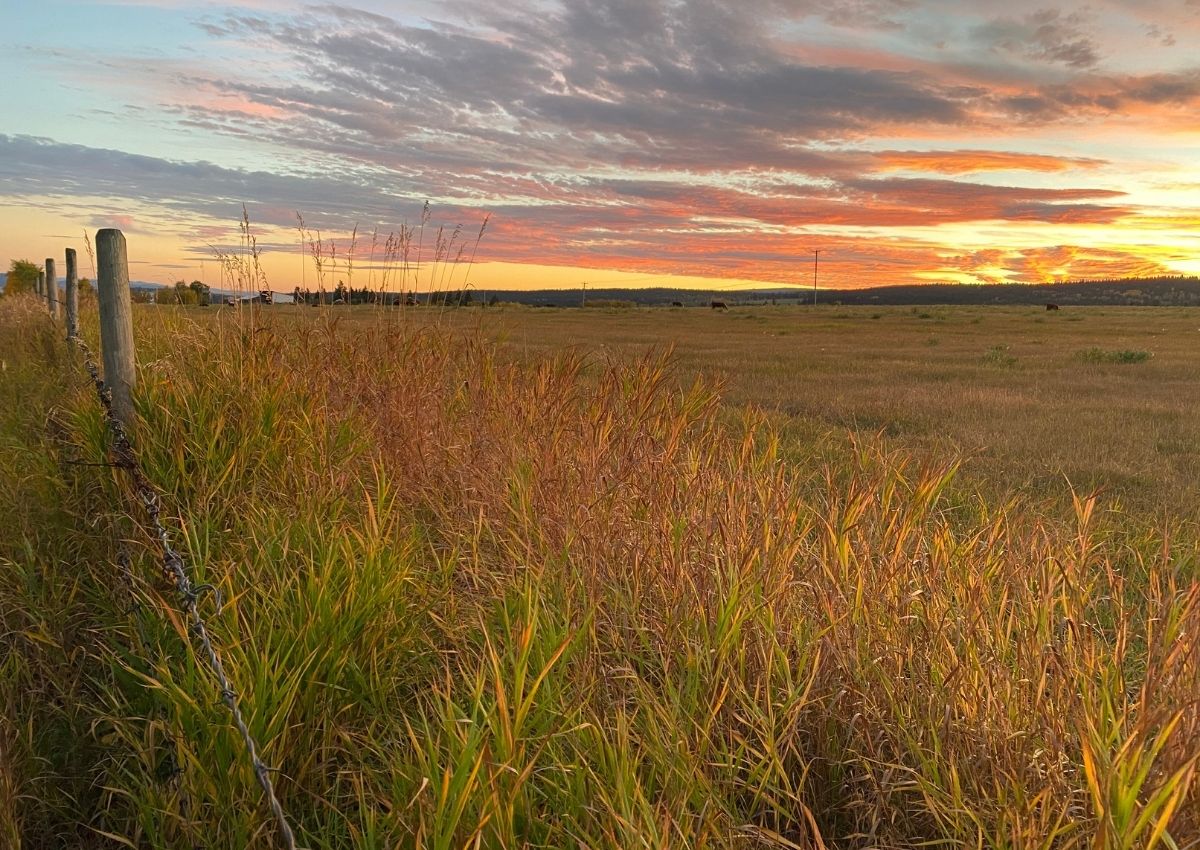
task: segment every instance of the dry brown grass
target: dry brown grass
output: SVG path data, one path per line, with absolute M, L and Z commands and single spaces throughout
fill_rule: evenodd
M 1081 494 L 1061 519 L 1024 500 L 950 499 L 954 462 L 917 457 L 870 439 L 844 438 L 820 460 L 778 435 L 772 418 L 734 410 L 692 377 L 706 348 L 723 348 L 722 368 L 765 361 L 759 383 L 744 377 L 740 393 L 783 373 L 819 409 L 836 395 L 827 387 L 748 345 L 778 318 L 688 317 L 677 372 L 636 349 L 662 318 L 648 313 L 589 331 L 618 355 L 563 351 L 556 341 L 582 338 L 578 315 L 270 309 L 240 323 L 226 312 L 138 310 L 143 356 L 138 443 L 150 476 L 168 491 L 189 559 L 229 600 L 214 626 L 284 800 L 309 848 L 818 848 L 827 847 L 1148 848 L 1200 846 L 1200 801 L 1194 775 L 1200 752 L 1200 594 L 1195 555 L 1137 517 L 1106 515 Z M 13 365 L 0 390 L 1 496 L 15 507 L 0 539 L 0 596 L 4 764 L 0 824 L 35 849 L 104 831 L 142 847 L 244 847 L 270 840 L 261 798 L 204 673 L 186 662 L 187 632 L 169 620 L 143 533 L 124 524 L 114 471 L 63 460 L 101 460 L 97 417 L 56 340 L 25 313 L 0 305 L 0 358 Z M 115 548 L 103 532 L 131 540 L 141 610 L 113 580 Z M 832 314 L 803 338 L 854 348 Z M 859 344 L 859 364 L 881 363 L 884 343 Z M 978 345 L 966 373 L 989 375 Z M 920 320 L 895 315 L 894 341 Z M 166 751 L 180 770 L 162 775 Z
M 706 309 L 639 309 L 616 312 L 518 308 L 463 312 L 453 320 L 474 325 L 512 350 L 534 354 L 573 348 L 604 356 L 635 356 L 651 347 L 672 347 L 682 382 L 702 375 L 720 382 L 724 401 L 733 408 L 750 403 L 776 415 L 787 449 L 802 461 L 827 440 L 843 447 L 846 433 L 882 434 L 888 444 L 932 459 L 963 455 L 963 477 L 998 501 L 1015 492 L 1052 502 L 1062 513 L 1070 508 L 1070 484 L 1079 491 L 1099 490 L 1104 508 L 1119 503 L 1147 516 L 1191 521 L 1200 518 L 1200 421 L 1193 412 L 1200 407 L 1200 310 L 1188 308 L 1068 308 L 1049 316 L 1040 308 L 982 307 L 826 307 L 742 307 L 720 315 Z M 1121 363 L 1097 356 L 1143 351 L 1153 355 L 1144 362 Z

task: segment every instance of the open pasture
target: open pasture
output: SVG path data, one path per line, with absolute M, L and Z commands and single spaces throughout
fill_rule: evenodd
M 798 461 L 827 446 L 843 446 L 847 434 L 881 435 L 888 445 L 916 452 L 929 459 L 963 458 L 962 478 L 996 500 L 1015 492 L 1061 505 L 1069 504 L 1069 490 L 1100 493 L 1101 503 L 1188 522 L 1200 515 L 1200 308 L 1070 307 L 1054 313 L 1038 307 L 828 307 L 737 307 L 725 314 L 702 308 L 555 309 L 508 307 L 447 313 L 457 324 L 474 325 L 512 350 L 533 354 L 576 348 L 600 358 L 635 356 L 652 348 L 673 350 L 675 379 L 684 384 L 699 376 L 718 382 L 728 406 L 757 405 L 770 413 Z

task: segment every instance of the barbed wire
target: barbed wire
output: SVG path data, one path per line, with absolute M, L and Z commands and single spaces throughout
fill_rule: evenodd
M 125 594 L 125 602 L 122 612 L 130 621 L 134 633 L 129 635 L 130 651 L 135 655 L 146 654 L 147 675 L 164 663 L 161 647 L 151 642 L 146 631 L 140 579 L 133 571 L 129 543 L 114 524 L 113 531 L 118 541 L 118 550 L 115 563 Z M 156 745 L 156 751 L 165 751 L 163 756 L 155 757 L 154 778 L 168 786 L 177 794 L 182 827 L 192 850 L 201 850 L 201 845 L 194 840 L 193 825 L 189 818 L 190 798 L 181 778 L 184 772 L 176 751 L 182 745 L 169 728 L 164 732 L 165 744 Z M 58 418 L 57 409 L 52 408 L 47 419 L 48 436 L 57 449 L 65 478 L 68 467 L 123 468 L 109 461 L 93 462 L 80 460 L 71 449 L 65 425 Z M 133 518 L 121 513 L 121 519 L 133 522 Z M 160 710 L 155 715 L 160 717 L 165 713 Z
M 164 579 L 174 586 L 191 621 L 191 627 L 203 650 L 204 657 L 218 682 L 222 701 L 230 713 L 250 758 L 257 779 L 277 823 L 286 850 L 297 850 L 293 831 L 275 791 L 269 774 L 271 769 L 259 758 L 259 748 L 243 716 L 239 701 L 212 640 L 210 631 L 199 609 L 199 600 L 206 594 L 213 594 L 218 613 L 223 605 L 219 590 L 210 584 L 194 584 L 187 571 L 183 558 L 171 544 L 169 533 L 162 522 L 162 503 L 158 491 L 147 478 L 138 461 L 124 424 L 114 412 L 111 390 L 105 385 L 90 349 L 76 333 L 67 337 L 83 356 L 84 365 L 99 397 L 105 419 L 112 437 L 113 465 L 124 469 L 129 475 L 138 497 L 147 513 L 162 554 L 162 570 Z

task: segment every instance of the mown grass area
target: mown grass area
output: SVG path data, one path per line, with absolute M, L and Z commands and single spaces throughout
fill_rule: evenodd
M 141 368 L 136 443 L 148 475 L 163 488 L 191 567 L 225 596 L 219 613 L 205 600 L 218 642 L 302 844 L 311 848 L 470 847 L 1191 847 L 1200 843 L 1200 792 L 1193 777 L 1200 753 L 1200 590 L 1195 549 L 1144 516 L 1104 512 L 1082 492 L 1063 517 L 1020 495 L 966 497 L 952 457 L 859 436 L 803 451 L 801 430 L 779 415 L 748 412 L 740 402 L 789 368 L 731 338 L 704 337 L 709 315 L 680 344 L 674 366 L 643 350 L 636 309 L 612 357 L 553 344 L 586 315 L 489 326 L 465 315 L 333 310 L 180 311 L 136 310 Z M 100 413 L 78 363 L 31 300 L 0 301 L 0 497 L 10 509 L 0 535 L 0 844 L 17 847 L 273 847 L 272 822 L 210 678 L 197 662 L 141 521 L 129 522 L 127 484 L 105 461 Z M 1009 334 L 1016 367 L 996 369 L 982 355 L 1005 336 L 983 334 L 960 367 L 1006 381 L 1032 358 Z M 720 394 L 693 374 L 702 360 L 731 369 L 739 356 L 765 370 Z M 954 335 L 928 346 L 929 329 L 893 359 L 968 345 Z M 802 406 L 838 397 L 815 363 Z M 1162 345 L 1151 361 L 1113 370 L 1178 368 Z M 1070 355 L 1079 382 L 1101 381 L 1092 368 Z M 865 369 L 846 392 L 862 401 L 870 392 Z M 887 386 L 885 356 L 864 355 Z

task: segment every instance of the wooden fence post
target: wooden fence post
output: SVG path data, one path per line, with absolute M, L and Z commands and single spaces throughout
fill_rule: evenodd
M 78 287 L 76 250 L 68 247 L 65 251 L 65 307 L 67 334 L 69 339 L 78 335 Z
M 58 308 L 56 262 L 53 258 L 45 258 L 46 295 L 47 307 L 51 317 L 57 319 L 58 315 Z
M 43 270 L 39 270 L 39 275 L 35 290 L 36 294 L 39 298 L 44 296 L 45 274 Z
M 132 392 L 136 379 L 134 342 L 126 240 L 119 229 L 101 229 L 96 236 L 96 249 L 98 264 L 98 295 L 101 330 L 101 343 L 105 384 L 112 393 L 114 412 L 127 426 L 133 422 Z

